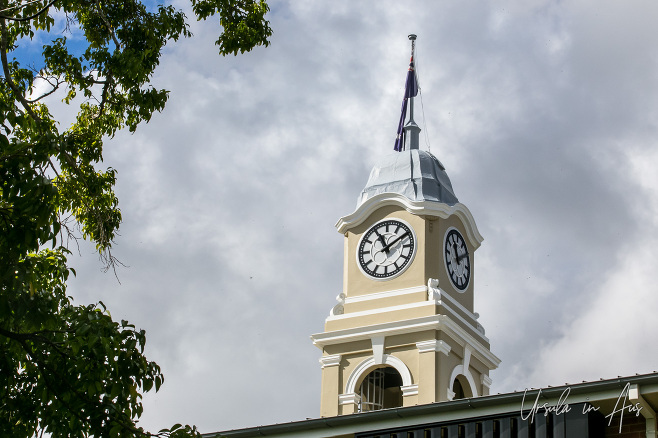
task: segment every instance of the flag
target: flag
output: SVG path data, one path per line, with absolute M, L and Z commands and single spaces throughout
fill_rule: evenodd
M 401 115 L 398 127 L 394 148 L 394 150 L 400 152 L 404 150 L 404 123 L 406 116 L 408 100 L 409 98 L 417 96 L 418 90 L 418 86 L 414 66 L 413 57 L 412 55 L 410 62 L 409 68 L 406 80 L 405 92 L 402 104 Z

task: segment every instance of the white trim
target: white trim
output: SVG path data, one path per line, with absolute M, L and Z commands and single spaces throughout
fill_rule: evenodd
M 355 393 L 345 393 L 347 394 L 342 394 L 338 395 L 339 405 L 352 405 L 350 404 L 358 405 L 358 404 L 361 400 L 361 398 L 359 394 Z
M 347 380 L 344 393 L 347 394 L 356 392 L 356 385 L 362 375 L 374 368 L 376 365 L 374 357 L 370 357 L 361 362 L 351 373 Z M 412 385 L 411 375 L 406 365 L 398 358 L 392 355 L 384 354 L 384 364 L 395 368 L 401 376 L 403 383 L 402 387 L 408 387 Z
M 467 380 L 474 398 L 479 396 L 475 382 L 474 378 L 468 369 L 464 369 L 463 365 L 457 365 L 453 370 L 449 382 L 449 388 L 451 388 L 454 381 L 458 375 L 463 375 Z
M 437 340 L 435 339 L 433 340 L 424 341 L 416 343 L 416 347 L 419 349 L 419 353 L 432 352 L 440 352 L 446 355 L 448 355 L 452 347 L 442 340 Z
M 473 354 L 491 370 L 496 369 L 501 361 L 493 353 L 462 327 L 445 315 L 433 315 L 409 320 L 389 322 L 362 327 L 351 328 L 316 334 L 311 336 L 314 345 L 321 349 L 326 346 L 362 340 L 369 340 L 374 336 L 389 336 L 412 333 L 428 330 L 442 330 L 460 344 L 468 344 L 474 349 Z
M 321 363 L 321 368 L 340 365 L 341 359 L 341 355 L 339 354 L 335 354 L 337 355 L 332 355 L 324 356 L 319 359 L 320 365 Z
M 467 344 L 464 348 L 463 367 L 466 370 L 468 370 L 470 365 L 471 353 L 471 349 L 470 349 Z
M 377 281 L 385 281 L 393 279 L 399 276 L 407 270 L 413 263 L 419 243 L 417 236 L 413 227 L 406 221 L 402 219 L 393 217 L 388 217 L 378 221 L 367 229 L 362 235 L 359 240 L 356 247 L 356 264 L 363 275 L 370 279 Z M 360 254 L 361 243 L 367 234 L 381 223 L 387 221 L 397 221 L 405 225 L 410 230 L 413 241 L 413 246 L 405 265 L 397 272 L 392 275 L 384 277 L 379 277 L 373 276 L 366 272 L 361 264 L 359 256 Z M 386 254 L 388 256 L 388 250 Z
M 401 386 L 402 396 L 405 397 L 411 396 L 418 395 L 418 384 L 414 384 L 414 385 L 405 386 Z
M 453 215 L 457 215 L 465 225 L 466 235 L 474 249 L 478 248 L 483 240 L 482 236 L 478 230 L 473 217 L 469 210 L 464 204 L 458 203 L 451 206 L 440 202 L 432 201 L 413 201 L 400 194 L 394 193 L 381 193 L 368 199 L 363 203 L 352 213 L 339 219 L 336 225 L 338 232 L 345 234 L 350 229 L 362 223 L 378 208 L 389 205 L 393 205 L 401 207 L 410 213 L 417 215 L 433 216 L 445 219 Z
M 354 318 L 360 318 L 364 316 L 374 315 L 384 313 L 402 310 L 412 309 L 422 307 L 431 306 L 435 306 L 436 302 L 424 301 L 419 302 L 411 303 L 368 310 L 363 311 L 346 313 L 341 315 L 336 315 L 327 317 L 326 320 L 327 322 L 332 321 L 349 319 Z
M 440 325 L 439 319 L 442 315 L 432 315 L 432 316 L 417 318 L 409 320 L 382 323 L 369 326 L 352 328 L 320 333 L 311 336 L 313 343 L 320 348 L 331 345 L 362 340 L 370 340 L 371 337 L 379 335 L 388 336 L 411 333 L 426 330 L 438 329 Z
M 492 379 L 488 376 L 484 374 L 482 374 L 481 377 L 481 382 L 484 387 L 489 388 L 490 388 L 492 383 L 493 383 Z
M 483 340 L 488 343 L 489 340 L 484 334 L 465 319 L 454 310 L 445 304 L 443 307 L 457 319 L 465 325 L 470 328 Z M 442 302 L 437 302 L 436 305 L 442 305 Z
M 428 299 L 432 299 L 439 304 L 441 300 L 445 298 L 450 304 L 457 308 L 471 318 L 476 322 L 479 316 L 478 314 L 470 311 L 452 297 L 447 292 L 442 289 L 438 287 L 438 279 L 429 279 L 428 283 L 432 280 L 436 280 L 437 287 L 432 286 L 428 287 Z M 432 298 L 429 297 L 432 296 Z
M 367 316 L 404 310 L 415 309 L 430 306 L 442 305 L 446 311 L 448 313 L 454 318 L 460 321 L 466 326 L 470 328 L 481 340 L 488 343 L 489 339 L 472 323 L 468 321 L 448 305 L 440 300 L 435 300 L 433 301 L 424 301 L 400 305 L 378 308 L 374 309 L 328 316 L 325 320 L 325 322 L 344 320 L 355 318 L 360 318 Z M 447 294 L 443 294 L 442 297 L 447 296 Z
M 344 309 L 345 299 L 346 298 L 345 294 L 341 292 L 336 298 L 337 304 L 332 308 L 330 312 L 330 316 L 338 315 L 344 313 Z
M 345 303 L 347 304 L 388 298 L 406 295 L 421 292 L 427 291 L 427 286 L 416 286 L 413 287 L 388 291 L 367 294 L 358 296 L 350 297 L 345 297 Z
M 440 296 L 439 279 L 433 278 L 428 278 L 427 288 L 428 292 L 428 300 L 433 300 L 435 299 L 437 294 L 440 299 Z
M 371 338 L 373 354 L 374 359 L 376 364 L 384 364 L 384 350 L 385 336 L 377 336 L 372 338 Z

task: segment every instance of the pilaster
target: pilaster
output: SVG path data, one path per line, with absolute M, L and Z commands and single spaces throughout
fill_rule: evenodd
M 441 354 L 446 355 L 450 352 L 451 347 L 443 341 L 439 340 L 431 340 L 415 343 L 419 353 L 419 361 L 418 404 L 424 404 L 439 401 L 437 391 L 438 387 L 437 382 L 437 367 Z
M 341 354 L 331 355 L 321 357 L 319 361 L 322 367 L 322 381 L 321 408 L 321 417 L 338 416 L 340 373 Z

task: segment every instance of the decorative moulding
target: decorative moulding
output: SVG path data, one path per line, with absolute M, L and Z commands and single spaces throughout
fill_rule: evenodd
M 468 371 L 470 364 L 471 354 L 471 349 L 470 349 L 467 344 L 464 348 L 463 364 L 463 368 Z
M 404 397 L 418 395 L 418 384 L 413 384 L 415 385 L 401 386 L 402 396 Z
M 483 238 L 478 230 L 473 217 L 469 210 L 464 204 L 458 203 L 451 206 L 440 202 L 430 201 L 413 201 L 400 194 L 394 193 L 382 193 L 368 199 L 362 204 L 351 214 L 343 217 L 337 222 L 336 227 L 341 234 L 345 234 L 348 230 L 360 224 L 368 218 L 372 212 L 381 207 L 389 205 L 393 205 L 401 207 L 410 213 L 417 215 L 432 216 L 444 219 L 456 214 L 465 225 L 467 237 L 474 248 L 477 249 L 483 240 Z
M 357 404 L 360 402 L 361 398 L 359 394 L 353 393 L 348 393 L 344 394 L 340 394 L 338 398 L 339 398 L 339 404 L 342 405 L 346 405 Z
M 439 288 L 439 280 L 434 278 L 429 278 L 428 281 L 427 289 L 428 293 L 428 300 L 431 301 L 439 301 L 441 298 L 441 291 Z
M 466 378 L 472 394 L 473 394 L 473 397 L 478 397 L 479 393 L 476 385 L 472 375 L 468 369 L 464 369 L 464 366 L 461 364 L 455 367 L 452 372 L 449 381 L 451 386 L 457 376 L 462 375 Z M 452 398 L 449 399 L 452 400 Z
M 345 303 L 349 304 L 354 303 L 382 299 L 400 296 L 421 292 L 425 292 L 427 290 L 426 286 L 416 286 L 413 287 L 388 291 L 372 293 L 364 295 L 347 297 L 345 299 Z
M 345 394 L 355 393 L 357 383 L 361 380 L 361 377 L 377 367 L 374 357 L 370 357 L 361 362 L 351 373 L 347 380 L 345 388 Z M 383 364 L 390 366 L 396 369 L 402 378 L 403 387 L 408 387 L 412 385 L 411 373 L 403 361 L 396 357 L 391 355 L 385 354 Z
M 416 343 L 416 347 L 419 349 L 419 353 L 432 352 L 440 352 L 446 355 L 448 355 L 452 348 L 445 342 L 441 340 L 430 340 L 428 341 L 424 341 Z
M 438 305 L 444 305 L 445 309 L 462 322 L 468 326 L 472 326 L 477 331 L 484 341 L 488 342 L 489 341 L 485 334 L 485 331 L 483 327 L 477 320 L 480 314 L 471 312 L 453 298 L 447 293 L 438 287 L 438 279 L 434 279 L 430 278 L 428 281 L 428 301 L 432 301 Z M 473 321 L 468 321 L 449 306 L 457 308 L 461 312 Z
M 434 279 L 430 278 L 428 281 L 428 301 L 435 301 L 438 305 L 442 300 L 449 303 L 454 307 L 458 309 L 463 313 L 473 320 L 474 324 L 480 325 L 476 322 L 479 316 L 477 313 L 472 313 L 447 293 L 438 287 L 438 279 Z
M 488 388 L 490 388 L 491 385 L 493 381 L 492 380 L 490 377 L 484 374 L 482 374 L 481 377 L 481 381 L 482 385 Z
M 384 313 L 396 311 L 416 308 L 430 306 L 434 306 L 435 302 L 421 301 L 419 302 L 399 305 L 379 308 L 375 309 L 355 312 L 351 312 L 346 314 L 331 316 L 327 317 L 325 321 L 346 320 L 344 319 L 360 318 L 365 316 Z
M 341 359 L 341 354 L 336 354 L 338 355 L 334 355 L 324 356 L 319 359 L 322 368 L 333 366 L 337 366 L 340 365 Z
M 346 297 L 344 293 L 341 292 L 336 298 L 336 300 L 339 303 L 335 305 L 330 312 L 330 316 L 342 315 L 344 312 L 344 306 Z
M 375 361 L 375 364 L 384 364 L 384 348 L 385 336 L 377 336 L 371 338 L 373 354 L 373 357 Z
M 473 334 L 477 336 L 479 341 L 490 342 L 476 326 L 477 322 L 473 321 L 468 321 L 446 303 L 448 302 L 453 303 L 449 299 L 442 301 L 423 301 L 395 306 L 385 307 L 338 315 L 328 316 L 325 321 L 327 322 L 339 320 L 347 320 L 372 315 L 431 306 L 439 305 L 443 305 L 446 312 L 450 314 L 450 317 L 459 321 L 472 330 Z M 314 341 L 321 338 L 323 334 L 318 334 L 311 337 Z M 472 315 L 466 309 L 462 309 L 468 313 L 466 314 Z M 335 332 L 324 332 L 326 334 L 337 333 Z M 445 293 L 441 297 L 449 297 Z M 366 339 L 362 337 L 360 340 Z M 359 330 L 360 328 L 355 329 Z
M 400 334 L 405 334 L 428 330 L 442 330 L 449 336 L 462 345 L 467 344 L 471 346 L 474 355 L 491 370 L 496 369 L 500 363 L 499 359 L 487 348 L 465 329 L 446 315 L 432 315 L 409 320 L 389 322 L 362 327 L 351 328 L 316 334 L 311 336 L 314 345 L 321 349 L 329 345 L 335 345 L 353 341 L 368 340 L 376 336 L 382 336 L 387 337 Z

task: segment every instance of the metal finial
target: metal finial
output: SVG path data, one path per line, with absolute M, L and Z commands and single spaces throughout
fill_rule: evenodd
M 408 35 L 409 40 L 416 40 L 417 36 L 415 34 L 412 34 Z

